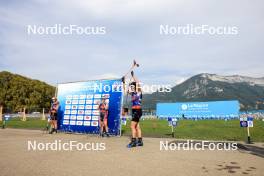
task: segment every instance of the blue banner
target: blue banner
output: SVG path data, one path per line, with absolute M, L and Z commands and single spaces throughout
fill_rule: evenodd
M 100 80 L 81 82 L 68 83 L 62 84 L 58 84 L 57 93 L 57 97 L 60 103 L 58 114 L 58 124 L 59 130 L 70 132 L 97 134 L 99 133 L 99 120 L 100 120 L 98 107 L 102 99 L 105 98 L 108 105 L 108 121 L 109 133 L 112 135 L 120 135 L 120 116 L 122 108 L 122 99 L 123 95 L 122 82 L 120 78 L 115 80 Z
M 229 119 L 230 118 L 236 118 L 240 115 L 238 115 L 239 111 L 239 102 L 237 101 L 214 101 L 212 102 L 192 102 L 170 103 L 158 103 L 157 106 L 157 116 L 160 118 L 174 117 L 179 118 L 185 117 L 186 118 L 204 119 L 217 118 Z

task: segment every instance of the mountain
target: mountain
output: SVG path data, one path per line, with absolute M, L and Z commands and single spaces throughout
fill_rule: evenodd
M 222 76 L 214 74 L 203 73 L 203 74 L 196 75 L 190 78 L 184 82 L 172 88 L 172 91 L 167 93 L 157 92 L 144 96 L 143 100 L 143 104 L 144 108 L 155 109 L 156 103 L 161 102 L 174 102 L 197 101 L 205 101 L 228 100 L 239 100 L 241 106 L 241 110 L 250 109 L 256 109 L 256 104 L 259 100 L 264 98 L 264 78 L 254 78 L 243 76 L 238 75 L 228 76 Z M 263 105 L 258 105 L 258 109 L 263 108 Z
M 36 111 L 41 111 L 43 107 L 44 108 L 49 108 L 50 104 L 50 100 L 53 95 L 54 95 L 55 91 L 55 87 L 52 86 L 38 80 L 34 80 L 29 78 L 24 77 L 20 75 L 11 73 L 6 71 L 2 71 L 1 73 L 0 71 L 0 104 L 4 106 L 4 111 L 7 112 L 15 112 L 20 111 L 25 105 L 29 112 Z
M 155 109 L 158 102 L 175 102 L 198 101 L 235 100 L 239 100 L 242 110 L 251 109 L 255 109 L 256 107 L 256 102 L 261 99 L 262 103 L 264 98 L 264 78 L 253 78 L 239 75 L 227 76 L 219 76 L 221 75 L 203 73 L 192 77 L 180 84 L 173 87 L 172 88 L 171 92 L 155 92 L 151 94 L 143 94 L 143 109 Z M 28 111 L 39 111 L 43 108 L 49 108 L 51 98 L 55 92 L 55 87 L 51 86 L 44 82 L 38 80 L 34 80 L 17 74 L 13 74 L 4 70 L 0 74 L 0 104 L 4 105 L 5 111 L 14 112 L 20 111 L 25 105 Z M 263 103 L 257 107 L 259 109 L 264 109 Z

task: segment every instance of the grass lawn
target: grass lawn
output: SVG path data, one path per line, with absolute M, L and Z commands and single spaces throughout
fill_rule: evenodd
M 222 140 L 241 141 L 245 141 L 247 138 L 247 128 L 241 128 L 239 124 L 239 120 L 231 120 L 227 121 L 221 120 L 201 120 L 197 121 L 189 120 L 180 120 L 178 125 L 175 129 L 175 138 L 182 139 L 190 139 L 213 140 Z M 143 136 L 152 137 L 171 137 L 171 127 L 168 126 L 168 122 L 165 120 L 159 120 L 156 119 L 152 120 L 143 120 L 140 122 L 143 133 Z M 8 128 L 17 128 L 40 129 L 44 129 L 47 122 L 36 118 L 30 118 L 26 121 L 22 121 L 16 118 L 11 120 L 7 121 L 6 126 Z M 254 127 L 250 129 L 251 137 L 252 141 L 259 142 L 264 142 L 264 122 L 260 120 L 254 120 Z M 131 134 L 130 127 L 130 121 L 128 121 L 127 125 L 122 127 L 122 133 L 127 136 Z M 0 122 L 1 127 L 3 122 Z
M 241 128 L 238 120 L 231 120 L 227 121 L 221 120 L 201 120 L 197 121 L 189 120 L 180 120 L 178 125 L 175 129 L 175 138 L 182 139 L 190 139 L 213 140 L 218 140 L 241 141 L 245 141 L 247 138 L 247 128 Z M 168 122 L 165 120 L 158 120 L 145 120 L 141 122 L 141 126 L 143 134 L 143 136 L 160 137 L 171 137 L 171 127 L 168 126 Z M 254 127 L 250 128 L 251 138 L 253 141 L 264 142 L 264 122 L 260 120 L 254 120 Z M 130 121 L 127 126 L 123 127 L 123 135 L 130 135 Z
M 46 126 L 47 122 L 46 120 L 42 120 L 38 118 L 27 118 L 27 121 L 22 121 L 18 118 L 13 118 L 9 120 L 6 123 L 6 127 L 9 128 L 18 128 L 35 129 L 44 129 Z M 0 122 L 1 128 L 3 122 Z

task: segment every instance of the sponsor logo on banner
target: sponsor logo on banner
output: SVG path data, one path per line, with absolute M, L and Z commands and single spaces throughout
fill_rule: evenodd
M 63 124 L 66 125 L 70 124 L 69 123 L 69 120 L 63 120 Z
M 78 114 L 82 114 L 80 115 L 84 114 L 84 110 L 78 110 Z
M 84 120 L 91 120 L 91 116 L 86 115 L 85 117 L 84 115 Z
M 66 104 L 71 104 L 73 102 L 70 100 L 66 100 Z
M 92 109 L 92 105 L 87 105 L 86 104 L 85 109 Z
M 70 118 L 72 120 L 76 120 L 76 116 L 75 115 L 71 115 Z
M 99 105 L 93 105 L 93 109 L 98 109 L 99 107 Z
M 77 110 L 71 110 L 71 114 L 77 114 Z
M 181 108 L 183 109 L 181 110 L 187 110 L 188 108 L 189 107 L 185 104 L 182 104 Z
M 91 126 L 91 122 L 89 121 L 84 121 L 84 126 Z
M 69 110 L 65 110 L 64 114 L 71 114 L 71 111 Z
M 101 99 L 94 99 L 93 104 L 99 104 L 101 101 Z
M 99 116 L 92 116 L 92 120 L 97 120 L 98 121 L 99 120 Z
M 86 95 L 80 95 L 80 99 L 85 99 L 86 97 Z
M 185 103 L 181 105 L 181 110 L 184 111 L 190 111 L 203 112 L 207 112 L 208 114 L 209 110 L 209 104 L 207 103 Z
M 70 125 L 76 125 L 76 121 L 70 121 Z
M 66 99 L 72 99 L 73 96 L 72 95 L 68 95 L 67 94 Z
M 102 97 L 107 99 L 110 98 L 110 94 L 103 94 Z
M 87 115 L 91 115 L 92 114 L 92 110 L 85 110 L 85 114 Z
M 73 95 L 73 99 L 79 99 L 79 95 Z
M 77 120 L 83 120 L 85 118 L 83 116 L 79 115 L 77 116 Z
M 76 125 L 83 125 L 83 121 L 77 121 Z
M 93 94 L 87 94 L 86 97 L 88 99 L 93 99 L 94 95 L 93 97 Z
M 86 100 L 86 104 L 93 104 L 93 101 L 91 100 Z
M 99 113 L 100 115 L 99 110 L 95 110 L 91 113 L 94 115 L 99 115 Z
M 72 105 L 71 109 L 77 109 L 78 106 L 76 105 Z
M 102 95 L 100 94 L 96 94 L 95 93 L 94 98 L 101 98 Z
M 66 104 L 65 109 L 71 109 L 71 105 L 67 105 Z
M 64 115 L 64 119 L 70 119 L 70 116 L 68 115 Z
M 98 124 L 98 121 L 91 121 L 91 126 L 98 126 L 99 122 Z
M 79 100 L 79 104 L 85 104 L 85 100 Z
M 79 104 L 78 109 L 85 109 L 85 106 L 84 105 L 80 105 Z
M 78 104 L 78 100 L 72 100 L 72 104 Z

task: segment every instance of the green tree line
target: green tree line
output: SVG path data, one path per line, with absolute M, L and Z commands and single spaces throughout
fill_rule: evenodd
M 1 73 L 0 71 L 0 103 L 4 108 L 4 109 L 9 111 L 12 112 L 16 112 L 20 111 L 23 107 L 27 107 L 26 108 L 29 112 L 35 110 L 33 109 L 49 108 L 50 104 L 50 101 L 55 92 L 55 87 L 51 86 L 44 82 L 38 81 L 40 80 L 35 80 L 21 76 L 21 75 L 11 73 L 6 71 L 2 71 Z

